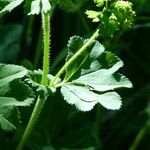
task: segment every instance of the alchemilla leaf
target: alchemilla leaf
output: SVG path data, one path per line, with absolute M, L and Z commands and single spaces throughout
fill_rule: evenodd
M 13 131 L 19 126 L 20 122 L 20 120 L 21 116 L 20 116 L 18 107 L 25 107 L 30 106 L 33 102 L 35 98 L 35 96 L 31 88 L 19 79 L 16 79 L 2 86 L 0 86 L 0 126 L 1 126 L 3 130 L 8 132 Z
M 95 44 L 86 51 L 86 56 L 88 56 L 86 59 L 85 64 L 81 66 L 81 68 L 77 71 L 73 68 L 67 69 L 71 70 L 71 73 L 66 70 L 66 76 L 73 76 L 78 72 L 79 76 L 75 76 L 74 80 L 69 80 L 65 81 L 64 79 L 64 84 L 61 89 L 61 92 L 64 97 L 65 100 L 70 104 L 74 104 L 79 110 L 84 111 L 88 111 L 92 109 L 98 103 L 102 105 L 104 107 L 108 109 L 117 110 L 115 109 L 120 109 L 122 103 L 121 100 L 120 95 L 113 91 L 113 90 L 126 87 L 126 88 L 130 88 L 132 87 L 132 83 L 124 76 L 118 73 L 118 70 L 123 66 L 123 62 L 115 55 L 109 52 L 105 51 L 105 48 L 97 41 L 96 40 Z M 79 62 L 78 66 L 84 62 L 80 61 L 84 59 L 82 57 L 86 58 L 85 57 L 85 55 L 80 55 L 81 59 L 76 61 Z M 73 43 L 70 44 L 73 45 Z
M 29 106 L 33 103 L 34 99 L 32 98 L 28 98 L 23 101 L 19 101 L 14 98 L 10 97 L 0 97 L 0 107 L 9 106 Z
M 32 88 L 34 92 L 35 90 L 35 95 L 38 95 L 42 98 L 44 98 L 51 94 L 53 94 L 57 91 L 56 90 L 55 88 L 49 88 L 46 86 L 41 85 L 42 74 L 43 74 L 42 70 L 36 70 L 32 71 L 29 71 L 26 77 L 26 78 L 23 79 L 24 83 L 30 86 L 30 88 Z M 48 84 L 46 85 L 50 84 L 51 80 L 55 77 L 49 74 L 47 76 Z M 60 82 L 59 80 L 58 78 L 58 82 Z
M 15 8 L 21 4 L 24 0 L 14 0 L 12 1 L 1 10 L 0 13 L 6 12 L 6 11 L 10 12 Z
M 88 10 L 85 12 L 88 17 L 88 18 L 93 19 L 93 22 L 99 22 L 99 17 L 98 19 L 99 13 L 100 12 L 89 10 Z
M 89 86 L 95 90 L 95 91 L 99 91 L 103 92 L 104 91 L 113 90 L 117 88 L 125 87 L 129 88 L 133 86 L 132 85 L 130 81 L 124 76 L 120 75 L 116 75 L 114 74 L 121 66 L 122 68 L 123 63 L 124 62 L 120 61 L 118 62 L 112 67 L 108 69 L 101 69 L 97 71 L 95 71 L 91 73 L 81 76 L 81 77 L 74 81 L 72 82 L 76 83 L 85 84 L 83 85 Z
M 24 77 L 27 73 L 28 71 L 23 67 L 15 65 L 10 65 L 0 64 L 0 73 L 1 71 L 0 76 L 0 86 L 2 86 L 14 80 L 15 79 Z
M 16 127 L 10 122 L 1 114 L 0 115 L 0 125 L 3 130 L 8 132 L 12 131 L 16 129 Z
M 98 94 L 90 90 L 91 89 L 85 86 L 80 86 L 70 83 L 66 83 L 68 84 L 64 84 L 64 85 L 61 90 L 61 91 L 63 95 L 65 100 L 70 104 L 75 104 L 75 105 L 79 110 L 84 111 L 88 111 L 92 109 L 98 103 L 99 103 L 106 108 L 109 109 L 115 110 L 120 108 L 121 106 L 121 99 L 119 95 L 115 92 L 110 92 L 102 94 Z
M 10 119 L 11 121 L 11 117 L 12 115 L 14 116 L 18 114 L 14 114 L 12 110 L 16 109 L 16 107 L 21 107 L 19 106 L 24 107 L 29 106 L 33 103 L 34 99 L 35 98 L 28 98 L 23 101 L 19 101 L 12 97 L 0 97 L 0 124 L 2 129 L 8 132 L 15 130 L 17 128 L 8 120 Z M 19 113 L 18 110 L 17 113 Z
M 88 53 L 85 51 L 84 53 L 79 56 L 78 60 L 69 66 L 67 67 L 66 72 L 65 79 L 64 79 L 65 81 L 72 80 L 72 78 L 76 78 L 75 75 L 76 77 L 81 67 L 87 58 L 88 57 Z M 67 48 L 68 50 L 68 54 L 66 59 L 66 63 L 81 47 L 82 47 L 84 43 L 84 39 L 78 36 L 74 36 L 70 38 L 68 42 Z

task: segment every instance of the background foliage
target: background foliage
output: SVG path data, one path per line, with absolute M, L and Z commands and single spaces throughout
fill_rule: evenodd
M 27 145 L 26 150 L 50 150 L 57 149 L 64 150 L 71 149 L 78 150 L 76 149 L 89 150 L 99 149 L 107 150 L 111 149 L 116 150 L 129 149 L 136 139 L 136 143 L 138 143 L 138 150 L 142 149 L 146 150 L 150 150 L 149 138 L 150 140 L 150 91 L 150 49 L 149 45 L 150 41 L 150 0 L 130 0 L 133 4 L 137 14 L 134 27 L 130 31 L 122 32 L 117 36 L 110 40 L 101 38 L 99 39 L 105 46 L 107 51 L 112 51 L 120 56 L 126 66 L 120 71 L 126 74 L 128 78 L 132 81 L 134 88 L 130 90 L 119 91 L 123 98 L 123 105 L 120 111 L 110 111 L 106 110 L 100 106 L 97 106 L 93 111 L 84 113 L 76 110 L 74 106 L 70 106 L 63 100 L 61 95 L 57 94 L 52 99 L 48 98 L 40 119 Z M 12 63 L 25 66 L 29 69 L 34 69 L 41 68 L 42 60 L 41 27 L 40 16 L 26 16 L 22 10 L 23 6 L 22 6 L 12 11 L 12 13 L 1 16 L 0 21 L 0 63 Z M 93 2 L 89 0 L 71 1 L 73 0 L 63 0 L 57 6 L 52 17 L 52 60 L 52 65 L 51 70 L 54 73 L 58 71 L 67 54 L 66 48 L 65 46 L 70 36 L 75 35 L 80 35 L 86 38 L 95 30 L 96 24 L 91 23 L 84 13 L 86 9 L 93 9 Z M 25 128 L 33 107 L 19 108 L 17 109 L 11 106 L 10 109 L 16 114 L 13 120 L 16 126 L 20 126 L 20 128 L 14 131 L 9 132 L 5 132 L 0 129 L 0 149 L 13 149 L 18 140 Z M 15 97 L 15 98 L 20 97 L 18 90 L 21 86 L 21 81 L 16 81 L 6 86 L 16 86 L 16 90 L 13 94 L 8 91 L 0 91 L 0 96 L 5 93 Z M 21 113 L 22 117 L 19 122 L 15 122 L 15 117 L 18 118 Z M 27 5 L 25 11 L 29 11 Z

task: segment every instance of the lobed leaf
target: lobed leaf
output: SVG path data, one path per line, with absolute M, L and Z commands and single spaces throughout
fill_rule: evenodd
M 84 13 L 86 14 L 88 18 L 93 19 L 93 22 L 99 22 L 99 17 L 98 19 L 99 13 L 99 12 L 91 10 L 88 10 Z
M 19 122 L 21 117 L 20 116 L 19 109 L 16 107 L 25 107 L 30 106 L 33 102 L 35 97 L 31 88 L 18 79 L 16 79 L 2 86 L 0 86 L 0 118 L 1 116 L 0 121 L 1 119 L 0 124 L 3 130 L 8 132 L 13 131 L 14 131 L 16 127 L 21 123 Z M 6 124 L 8 125 L 5 125 Z
M 121 106 L 121 99 L 119 95 L 115 92 L 112 91 L 119 88 L 127 87 L 125 88 L 130 88 L 132 87 L 132 83 L 124 76 L 116 72 L 123 66 L 123 62 L 115 55 L 109 52 L 105 52 L 105 50 L 103 46 L 97 41 L 96 41 L 94 45 L 86 50 L 84 54 L 80 55 L 80 58 L 79 58 L 70 66 L 66 69 L 66 73 L 64 83 L 61 89 L 61 92 L 64 97 L 65 100 L 70 104 L 74 104 L 79 110 L 84 111 L 88 111 L 92 109 L 98 103 L 100 103 L 104 108 L 115 110 L 120 108 Z M 84 44 L 82 39 L 78 37 L 73 37 L 69 42 L 68 51 L 69 49 L 69 54 L 68 56 L 72 56 L 76 50 L 80 48 L 82 44 Z
M 0 86 L 2 86 L 14 80 L 15 79 L 24 77 L 27 73 L 28 71 L 23 67 L 14 65 L 10 65 L 0 64 L 0 73 L 1 71 L 0 76 Z
M 88 53 L 85 51 L 84 53 L 79 56 L 78 60 L 77 60 L 69 66 L 68 66 L 66 70 L 66 74 L 64 80 L 67 81 L 73 79 L 71 78 L 76 78 L 75 75 L 77 76 L 77 74 L 76 74 L 80 69 L 83 64 L 87 58 L 88 57 Z M 68 52 L 68 54 L 66 60 L 67 62 L 77 51 L 78 50 L 83 46 L 84 42 L 84 41 L 81 37 L 77 36 L 72 36 L 74 37 L 71 37 L 69 41 L 67 46 Z
M 88 88 L 89 87 L 83 86 L 78 86 L 71 83 L 67 83 L 61 88 L 61 92 L 63 95 L 65 100 L 70 104 L 75 104 L 75 105 L 79 110 L 84 111 L 88 111 L 92 109 L 98 103 L 99 103 L 106 108 L 109 109 L 115 110 L 120 108 L 121 104 L 120 97 L 117 93 L 113 92 L 103 93 L 105 94 L 99 94 L 95 93 Z

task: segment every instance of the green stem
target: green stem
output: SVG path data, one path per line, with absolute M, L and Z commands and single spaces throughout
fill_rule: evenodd
M 47 76 L 49 71 L 50 55 L 50 20 L 49 13 L 45 13 L 47 14 L 42 14 L 42 20 L 43 28 L 44 44 L 44 55 L 43 70 L 43 74 L 41 82 L 42 85 L 46 85 L 47 83 Z
M 106 0 L 106 7 L 108 7 L 108 0 Z
M 44 36 L 43 40 L 44 44 L 44 58 L 43 69 L 43 73 L 42 77 L 41 84 L 45 86 L 47 85 L 47 76 L 49 68 L 49 53 L 50 45 L 49 47 L 50 43 L 50 33 L 49 26 L 50 28 L 49 21 L 50 23 L 49 17 L 49 13 L 45 13 L 47 14 L 42 14 L 43 31 Z M 47 99 L 40 99 L 38 96 L 38 99 L 36 103 L 30 119 L 26 129 L 17 148 L 16 150 L 22 150 L 25 144 L 30 136 L 31 133 L 38 119 L 43 107 L 46 100 Z
M 30 136 L 31 133 L 38 119 L 42 109 L 44 105 L 45 101 L 44 99 L 39 99 L 38 97 L 38 99 L 35 106 L 30 119 L 26 129 L 17 148 L 16 150 L 22 150 L 25 144 Z
M 52 81 L 51 82 L 49 86 L 49 87 L 54 86 L 55 86 L 56 82 L 55 84 L 56 81 L 66 69 L 69 65 L 73 63 L 84 51 L 87 47 L 91 45 L 99 35 L 99 30 L 98 30 L 92 35 L 94 36 L 90 36 L 92 37 L 82 46 L 72 58 L 68 60 L 68 61 L 60 70 L 56 75 Z
M 148 127 L 150 126 L 150 120 L 148 120 L 143 127 L 138 133 L 133 143 L 130 147 L 129 150 L 136 150 L 137 148 L 144 136 Z
M 35 54 L 34 63 L 33 62 L 34 66 L 34 69 L 37 69 L 39 62 L 41 54 L 42 50 L 41 52 L 42 48 L 41 39 L 42 33 L 42 29 L 40 29 L 37 41 L 37 45 Z M 51 21 L 51 17 L 52 18 L 55 7 L 55 4 L 54 7 L 53 5 L 49 14 L 49 15 Z M 50 31 L 49 32 L 50 34 Z
M 102 122 L 101 117 L 101 108 L 98 104 L 96 108 L 95 121 L 93 127 L 93 136 L 95 137 L 97 145 L 99 145 L 100 140 L 99 136 L 101 127 L 101 120 Z

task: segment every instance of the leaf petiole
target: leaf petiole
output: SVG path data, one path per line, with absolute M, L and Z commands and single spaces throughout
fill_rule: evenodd
M 56 83 L 55 83 L 57 80 L 59 78 L 69 65 L 70 65 L 83 53 L 86 48 L 92 44 L 99 35 L 99 29 L 97 30 L 96 31 L 86 43 L 77 51 L 73 57 L 68 60 L 69 61 L 65 63 L 65 64 L 59 71 L 51 82 L 49 86 L 50 87 L 55 86 Z
M 45 86 L 47 85 L 47 77 L 49 69 L 49 61 L 50 45 L 50 19 L 49 12 L 47 13 L 43 13 L 42 16 L 43 32 L 43 34 L 44 38 L 43 36 L 44 50 L 44 56 L 43 69 L 43 73 L 42 77 L 41 84 Z M 17 148 L 16 150 L 22 150 L 25 144 L 30 136 L 31 133 L 35 125 L 36 124 L 43 107 L 45 103 L 46 99 L 41 99 L 38 97 L 37 101 L 34 108 L 30 119 L 26 129 Z

